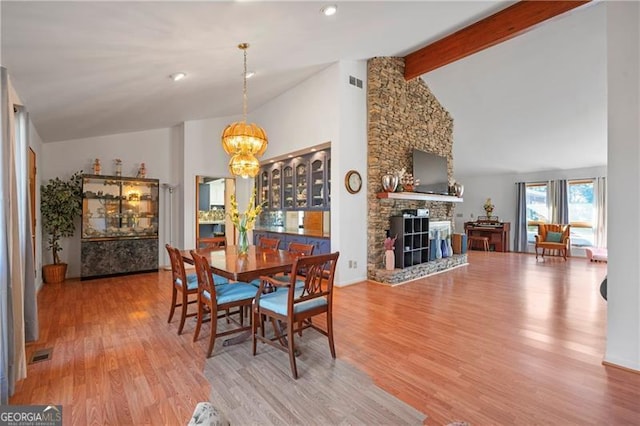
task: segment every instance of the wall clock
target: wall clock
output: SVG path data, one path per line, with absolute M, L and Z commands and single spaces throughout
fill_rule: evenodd
M 348 192 L 352 194 L 358 193 L 361 189 L 362 185 L 362 180 L 361 176 L 358 171 L 354 170 L 350 170 L 345 177 L 345 185 Z

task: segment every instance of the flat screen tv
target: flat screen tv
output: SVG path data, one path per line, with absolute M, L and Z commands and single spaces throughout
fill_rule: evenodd
M 448 169 L 447 158 L 434 154 L 415 149 L 413 151 L 413 176 L 420 180 L 420 184 L 414 189 L 417 192 L 447 195 L 449 191 L 448 176 Z

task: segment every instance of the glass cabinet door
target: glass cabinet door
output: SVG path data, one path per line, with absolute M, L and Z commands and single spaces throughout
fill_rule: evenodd
M 301 209 L 308 207 L 308 201 L 307 197 L 308 191 L 307 162 L 305 161 L 300 161 L 296 166 L 295 170 L 296 170 L 295 182 L 296 186 L 296 208 Z
M 263 208 L 268 208 L 270 188 L 269 187 L 269 172 L 266 170 L 262 170 L 259 176 L 258 183 L 259 188 L 258 189 L 258 203 L 262 204 Z
M 281 209 L 281 170 L 275 165 L 271 172 L 271 208 L 275 210 Z
M 95 175 L 83 175 L 83 195 L 82 240 L 88 240 L 102 238 L 141 237 L 158 237 L 158 205 L 159 181 L 154 179 L 145 179 L 102 177 Z
M 324 153 L 318 153 L 312 157 L 311 162 L 311 203 L 310 207 L 315 208 L 321 208 L 325 207 L 325 181 Z
M 294 208 L 294 187 L 293 170 L 293 166 L 290 164 L 284 167 L 282 171 L 283 175 L 283 207 L 285 210 Z

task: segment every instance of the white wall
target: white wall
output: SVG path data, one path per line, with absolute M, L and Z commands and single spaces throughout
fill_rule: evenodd
M 368 219 L 367 196 L 367 168 L 368 164 L 367 145 L 367 61 L 341 61 L 339 77 L 340 100 L 339 107 L 339 143 L 332 147 L 332 251 L 339 250 L 341 260 L 337 278 L 337 285 L 348 285 L 366 280 L 367 272 L 367 223 Z M 351 194 L 345 189 L 344 178 L 349 170 L 358 170 L 363 180 L 361 191 L 356 194 Z M 350 75 L 363 81 L 363 88 L 358 88 L 349 84 Z M 354 261 L 355 267 L 348 268 L 348 260 Z M 334 237 L 336 242 L 334 247 Z
M 573 179 L 592 178 L 606 176 L 607 170 L 606 166 L 563 170 L 552 170 L 540 172 L 521 174 L 506 174 L 486 176 L 459 176 L 455 179 L 464 185 L 464 202 L 456 205 L 455 232 L 464 232 L 464 222 L 473 221 L 480 215 L 485 215 L 483 206 L 487 198 L 491 198 L 492 202 L 496 207 L 493 214 L 499 217 L 501 222 L 511 222 L 510 244 L 513 251 L 515 235 L 516 201 L 517 193 L 515 183 L 520 182 L 539 182 L 560 179 Z M 572 250 L 572 256 L 584 256 L 584 249 L 576 248 Z M 529 251 L 533 252 L 534 248 L 530 244 Z
M 231 178 L 228 168 L 229 157 L 224 151 L 221 144 L 221 134 L 225 127 L 241 118 L 237 116 L 188 121 L 184 123 L 184 138 L 183 171 L 181 178 L 181 200 L 180 204 L 183 215 L 182 222 L 179 227 L 182 238 L 178 245 L 182 247 L 196 247 L 195 234 L 197 208 L 196 203 L 196 176 Z M 237 192 L 239 207 L 241 211 L 246 207 L 250 189 L 253 185 L 253 179 L 243 179 L 239 178 Z
M 269 145 L 263 159 L 267 159 L 329 141 L 333 143 L 337 142 L 339 135 L 338 119 L 339 97 L 338 78 L 340 70 L 338 64 L 334 64 L 251 112 L 250 121 L 255 122 L 266 130 L 269 140 Z
M 366 188 L 367 155 L 366 146 L 366 88 L 358 89 L 348 84 L 348 76 L 353 75 L 366 82 L 366 61 L 352 62 L 343 61 L 332 65 L 252 112 L 250 118 L 266 130 L 269 138 L 269 147 L 264 157 L 266 159 L 331 141 L 331 250 L 341 252 L 337 270 L 336 285 L 343 285 L 366 280 L 366 189 L 355 195 L 348 194 L 343 184 L 344 176 L 349 169 L 359 170 L 364 180 L 362 188 Z M 356 260 L 358 268 L 348 268 L 348 260 Z
M 40 183 L 46 182 L 49 178 L 70 176 L 75 171 L 82 170 L 86 173 L 92 173 L 92 163 L 95 158 L 100 158 L 102 165 L 102 175 L 114 173 L 113 160 L 118 157 L 123 160 L 122 176 L 135 176 L 140 163 L 144 162 L 147 169 L 147 177 L 160 179 L 160 183 L 173 182 L 172 144 L 180 142 L 175 140 L 178 134 L 172 127 L 152 130 L 42 144 Z M 80 219 L 78 219 L 74 237 L 66 239 L 62 242 L 63 247 L 62 258 L 69 263 L 68 277 L 80 277 Z M 160 244 L 159 261 L 162 265 L 164 257 L 164 243 L 166 238 L 167 212 L 160 210 L 159 238 Z M 42 255 L 44 263 L 52 262 L 51 255 L 48 251 Z M 163 198 L 164 194 L 161 189 L 160 205 L 164 206 Z
M 640 371 L 640 220 L 640 131 L 638 118 L 640 114 L 640 4 L 636 2 L 607 2 L 607 19 L 608 67 L 607 71 L 608 89 L 608 186 L 609 190 L 608 227 L 608 298 L 607 341 L 605 361 Z

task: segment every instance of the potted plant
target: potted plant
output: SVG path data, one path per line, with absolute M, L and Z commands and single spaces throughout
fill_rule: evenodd
M 64 180 L 57 177 L 49 180 L 47 184 L 41 186 L 41 211 L 43 231 L 48 235 L 47 248 L 52 251 L 53 259 L 53 264 L 43 265 L 43 280 L 48 283 L 58 283 L 64 281 L 68 264 L 60 261 L 59 252 L 63 250 L 60 244 L 60 238 L 73 236 L 75 229 L 74 219 L 82 214 L 82 171 L 73 173 L 70 178 Z

